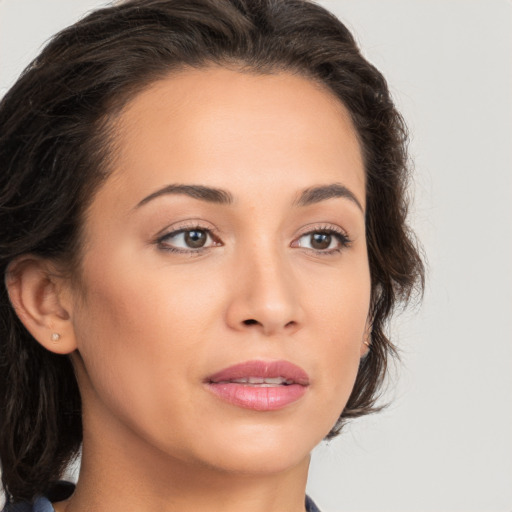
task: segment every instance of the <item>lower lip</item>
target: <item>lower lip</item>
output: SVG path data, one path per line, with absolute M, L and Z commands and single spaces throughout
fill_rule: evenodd
M 298 400 L 306 393 L 307 386 L 295 384 L 266 387 L 251 386 L 238 383 L 209 383 L 207 386 L 209 390 L 225 401 L 237 406 L 248 409 L 260 411 L 272 411 L 281 409 Z

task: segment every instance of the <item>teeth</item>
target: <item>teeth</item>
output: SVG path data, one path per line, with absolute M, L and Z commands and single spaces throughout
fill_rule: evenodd
M 270 378 L 254 377 L 248 377 L 244 378 L 241 378 L 228 381 L 232 383 L 237 383 L 255 385 L 259 385 L 262 387 L 269 387 L 281 385 L 285 384 L 288 385 L 294 382 L 281 377 Z

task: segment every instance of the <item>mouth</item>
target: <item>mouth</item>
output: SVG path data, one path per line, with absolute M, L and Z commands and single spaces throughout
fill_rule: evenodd
M 234 379 L 230 380 L 214 382 L 218 384 L 223 383 L 235 383 L 244 384 L 249 386 L 268 387 L 274 387 L 278 386 L 283 385 L 287 386 L 295 383 L 292 379 L 286 379 L 282 377 L 269 378 L 255 377 L 246 377 L 244 378 Z
M 306 392 L 309 385 L 309 377 L 303 369 L 287 361 L 249 361 L 226 368 L 205 379 L 206 388 L 222 400 L 236 406 L 257 411 L 274 411 L 285 407 L 301 399 Z

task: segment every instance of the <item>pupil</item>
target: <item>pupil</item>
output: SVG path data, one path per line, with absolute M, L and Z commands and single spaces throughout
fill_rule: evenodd
M 313 248 L 318 249 L 326 249 L 330 246 L 331 240 L 331 235 L 323 233 L 316 233 L 312 235 L 311 240 L 311 244 Z
M 185 241 L 188 246 L 192 248 L 198 248 L 203 247 L 206 241 L 206 233 L 203 231 L 196 230 L 192 230 L 185 233 Z

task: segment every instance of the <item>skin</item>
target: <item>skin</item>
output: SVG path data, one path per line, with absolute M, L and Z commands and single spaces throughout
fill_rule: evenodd
M 8 284 L 11 299 L 25 325 L 44 346 L 55 352 L 72 354 L 83 402 L 84 439 L 81 475 L 73 498 L 55 505 L 57 512 L 145 511 L 302 512 L 310 453 L 335 424 L 352 390 L 364 345 L 370 297 L 370 278 L 365 237 L 365 177 L 360 147 L 347 111 L 331 93 L 309 80 L 289 73 L 260 76 L 217 67 L 184 71 L 157 82 L 131 100 L 116 125 L 116 150 L 112 173 L 93 199 L 85 223 L 85 240 L 79 283 L 52 274 L 51 263 L 28 256 L 19 260 Z M 311 381 L 303 398 L 278 411 L 251 411 L 224 402 L 204 388 L 203 379 L 225 367 L 251 359 L 289 361 L 304 368 Z M 170 184 L 200 185 L 229 191 L 233 204 L 218 204 L 179 194 L 163 194 L 137 207 L 144 198 Z M 335 196 L 303 207 L 295 203 L 303 190 L 335 183 L 348 188 L 356 199 Z M 212 231 L 204 249 L 187 249 L 183 233 L 158 241 L 163 235 L 182 229 Z M 327 250 L 312 245 L 311 232 L 339 231 L 351 241 L 346 248 L 333 233 Z M 57 342 L 50 337 L 54 331 L 62 336 Z

